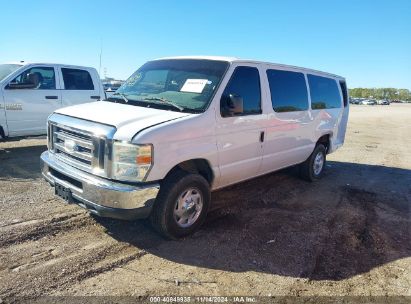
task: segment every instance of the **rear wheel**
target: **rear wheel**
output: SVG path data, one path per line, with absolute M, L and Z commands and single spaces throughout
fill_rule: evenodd
M 174 239 L 183 237 L 193 233 L 201 226 L 205 219 L 207 214 L 210 202 L 210 188 L 206 179 L 198 174 L 189 173 L 182 171 L 176 171 L 164 180 L 162 185 L 151 215 L 151 221 L 155 229 L 160 233 L 167 238 Z
M 308 159 L 304 163 L 300 164 L 300 176 L 304 179 L 308 181 L 313 181 L 318 179 L 322 176 L 326 161 L 326 149 L 324 145 L 318 144 Z

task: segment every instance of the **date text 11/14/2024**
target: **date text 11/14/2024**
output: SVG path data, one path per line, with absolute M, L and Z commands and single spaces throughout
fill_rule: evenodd
M 256 303 L 257 301 L 256 297 L 240 296 L 227 297 L 223 296 L 196 296 L 192 297 L 188 296 L 158 296 L 156 297 L 150 297 L 149 300 L 152 303 Z

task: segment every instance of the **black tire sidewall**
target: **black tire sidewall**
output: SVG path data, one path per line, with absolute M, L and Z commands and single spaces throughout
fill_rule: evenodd
M 210 191 L 208 183 L 201 175 L 188 173 L 183 175 L 184 176 L 168 189 L 168 193 L 165 194 L 165 199 L 164 212 L 163 216 L 165 227 L 167 231 L 167 235 L 172 238 L 178 238 L 186 236 L 193 233 L 203 224 L 208 212 L 210 201 Z M 176 202 L 181 193 L 190 188 L 194 188 L 201 192 L 203 200 L 203 207 L 200 215 L 197 220 L 192 226 L 185 228 L 179 226 L 174 219 L 174 208 Z

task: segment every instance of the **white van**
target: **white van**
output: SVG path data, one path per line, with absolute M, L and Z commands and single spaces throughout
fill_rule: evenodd
M 203 223 L 210 206 L 210 192 L 249 179 L 290 166 L 299 164 L 302 177 L 312 182 L 322 175 L 327 155 L 344 144 L 349 108 L 346 84 L 343 77 L 304 68 L 225 57 L 176 57 L 149 61 L 138 70 L 108 100 L 60 109 L 49 117 L 48 150 L 41 155 L 43 176 L 54 188 L 55 193 L 69 202 L 76 203 L 99 216 L 127 219 L 150 217 L 158 231 L 169 238 L 178 238 L 192 233 Z
M 0 64 L 0 137 L 8 137 L 34 135 L 46 134 L 47 117 L 56 110 L 63 107 L 82 103 L 104 99 L 105 96 L 100 79 L 95 68 L 57 64 L 35 63 L 30 63 L 18 62 L 20 63 Z

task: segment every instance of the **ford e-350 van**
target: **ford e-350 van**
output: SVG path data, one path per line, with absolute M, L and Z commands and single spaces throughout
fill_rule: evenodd
M 232 58 L 212 57 L 177 57 L 149 61 L 134 73 L 108 100 L 69 107 L 55 111 L 48 120 L 48 150 L 41 155 L 43 176 L 54 188 L 56 195 L 79 205 L 100 216 L 127 219 L 150 217 L 155 228 L 166 237 L 177 238 L 193 233 L 203 222 L 209 209 L 211 191 L 290 166 L 299 164 L 301 176 L 308 181 L 316 180 L 321 176 L 325 166 L 326 155 L 338 149 L 344 142 L 349 108 L 345 78 L 336 75 L 298 67 Z

